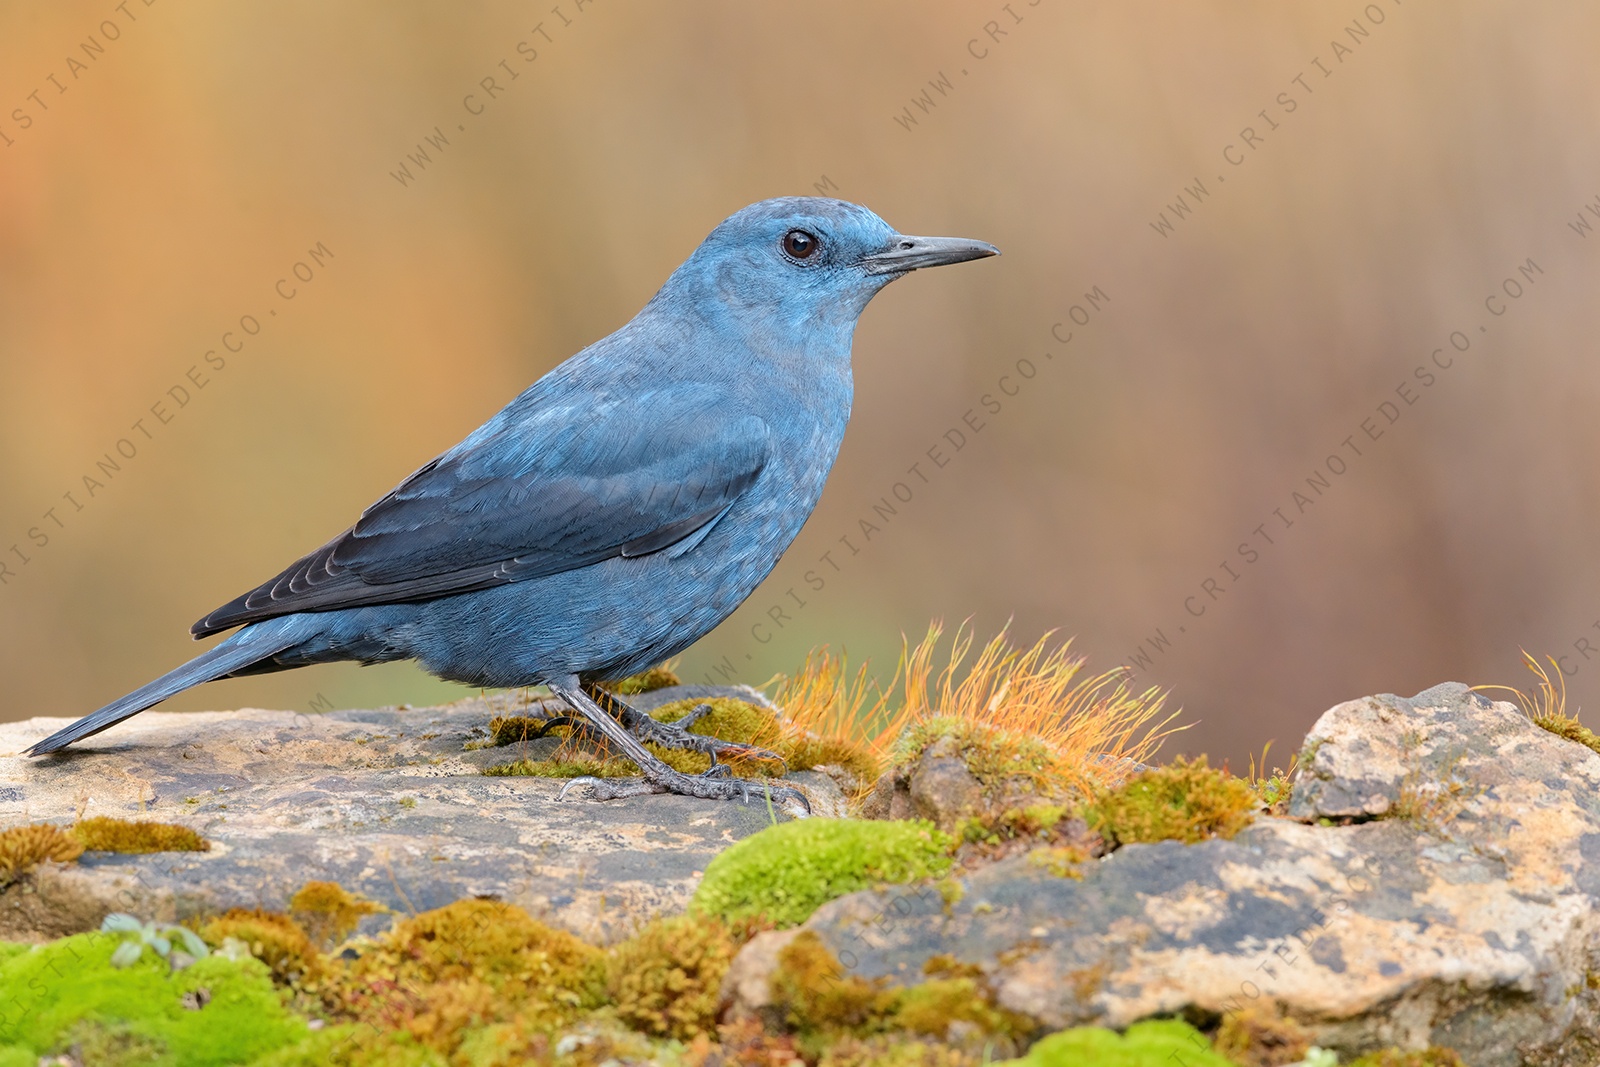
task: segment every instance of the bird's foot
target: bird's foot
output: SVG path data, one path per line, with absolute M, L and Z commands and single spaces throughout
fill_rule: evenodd
M 689 732 L 689 728 L 714 710 L 710 703 L 701 703 L 679 718 L 670 722 L 661 722 L 613 697 L 610 701 L 618 719 L 629 733 L 641 742 L 649 742 L 670 750 L 691 751 L 709 755 L 712 761 L 711 773 L 715 771 L 719 760 L 742 760 L 773 763 L 780 767 L 779 776 L 788 772 L 787 763 L 778 753 L 760 747 Z M 599 729 L 581 716 L 563 715 L 544 720 L 537 731 L 527 734 L 530 740 L 545 736 L 556 728 L 567 727 L 572 735 L 605 747 L 606 739 Z
M 692 751 L 711 755 L 715 771 L 718 760 L 742 760 L 775 763 L 781 768 L 780 775 L 787 772 L 787 762 L 776 752 L 756 746 L 689 732 L 689 728 L 714 710 L 710 703 L 700 703 L 680 718 L 669 722 L 661 722 L 644 713 L 628 709 L 632 713 L 622 715 L 623 725 L 640 741 L 653 743 L 669 749 Z
M 645 766 L 643 778 L 607 779 L 589 776 L 573 778 L 560 791 L 557 799 L 565 799 L 569 792 L 577 788 L 587 788 L 592 799 L 603 800 L 621 799 L 653 794 L 669 793 L 703 799 L 765 803 L 794 817 L 807 817 L 811 812 L 809 801 L 799 789 L 763 781 L 733 777 L 727 764 L 714 762 L 709 770 L 699 775 L 684 774 L 658 762 L 655 766 Z

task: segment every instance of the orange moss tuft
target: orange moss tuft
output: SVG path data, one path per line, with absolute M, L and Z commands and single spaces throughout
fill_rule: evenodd
M 100 816 L 80 821 L 71 828 L 71 833 L 83 846 L 85 850 L 133 854 L 182 851 L 197 852 L 209 851 L 211 844 L 192 829 L 174 824 L 145 821 L 133 821 L 105 816 Z
M 313 942 L 325 950 L 345 940 L 355 929 L 364 916 L 389 910 L 377 903 L 352 894 L 336 883 L 323 881 L 313 881 L 307 883 L 291 897 L 289 904 L 291 916 Z
M 961 671 L 975 641 L 965 622 L 956 631 L 946 665 L 935 674 L 934 660 L 943 629 L 936 621 L 915 649 L 905 643 L 892 687 L 901 689 L 900 710 L 872 742 L 879 751 L 895 744 L 897 762 L 907 762 L 919 753 L 896 741 L 919 724 L 940 718 L 1028 748 L 1040 748 L 1048 757 L 1039 772 L 1062 788 L 1088 793 L 1123 780 L 1133 764 L 1146 761 L 1172 729 L 1167 727 L 1179 712 L 1161 716 L 1167 696 L 1154 687 L 1136 694 L 1128 687 L 1132 668 L 1120 667 L 1082 680 L 1078 677 L 1086 660 L 1070 654 L 1070 641 L 1050 649 L 1051 631 L 1026 650 L 1011 646 L 1004 629 L 980 649 L 970 668 Z
M 85 851 L 82 844 L 59 827 L 49 824 L 33 824 L 10 828 L 0 832 L 0 889 L 4 889 L 42 862 L 73 862 Z
M 1086 822 L 1114 845 L 1172 840 L 1195 843 L 1210 837 L 1231 838 L 1252 822 L 1261 802 L 1250 783 L 1208 766 L 1205 755 L 1191 761 L 1180 757 L 1169 765 L 1145 770 L 1114 790 L 1102 792 L 1085 810 Z
M 441 1053 L 452 1054 L 470 1027 L 514 1022 L 518 1032 L 550 1031 L 565 1026 L 601 1003 L 601 952 L 569 934 L 549 928 L 515 906 L 492 900 L 468 899 L 401 921 L 352 964 L 341 978 L 340 998 L 345 1012 L 383 1031 L 402 1031 Z
M 312 991 L 321 987 L 329 975 L 327 962 L 300 926 L 287 915 L 258 909 L 235 908 L 202 924 L 197 932 L 212 948 L 222 948 L 229 938 L 242 943 L 252 955 L 266 964 L 278 984 L 304 991 Z
M 730 927 L 713 917 L 681 915 L 671 918 L 654 920 L 629 939 L 615 946 L 606 956 L 607 991 L 618 1017 L 632 1028 L 653 1036 L 686 1040 L 715 1029 L 721 984 L 739 945 Z

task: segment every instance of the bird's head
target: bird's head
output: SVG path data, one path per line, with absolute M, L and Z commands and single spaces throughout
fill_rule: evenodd
M 890 282 L 920 268 L 963 262 L 998 254 L 998 249 L 985 242 L 961 238 L 907 236 L 899 233 L 866 207 L 832 198 L 787 197 L 758 202 L 736 213 L 717 226 L 662 290 L 662 296 L 691 297 L 701 314 L 736 324 L 799 333 L 845 331 L 845 340 L 868 300 Z

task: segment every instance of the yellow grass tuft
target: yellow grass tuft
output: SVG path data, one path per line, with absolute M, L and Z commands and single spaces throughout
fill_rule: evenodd
M 886 697 L 869 678 L 865 664 L 852 674 L 843 655 L 835 656 L 825 647 L 809 652 L 799 672 L 775 679 L 774 703 L 783 711 L 783 735 L 774 746 L 795 771 L 821 765 L 841 765 L 854 775 L 862 786 L 870 786 L 880 773 L 885 752 L 868 740 L 875 727 L 881 731 L 889 716 Z
M 1474 691 L 1499 690 L 1512 694 L 1521 709 L 1535 725 L 1547 731 L 1600 752 L 1600 736 L 1578 722 L 1576 715 L 1567 713 L 1564 675 L 1557 660 L 1550 656 L 1545 657 L 1555 672 L 1559 685 L 1551 680 L 1550 675 L 1539 661 L 1525 650 L 1521 650 L 1524 666 L 1539 679 L 1534 695 L 1526 694 L 1515 687 L 1500 685 L 1480 685 L 1471 687 Z
M 899 708 L 872 739 L 873 749 L 883 752 L 919 723 L 938 718 L 983 728 L 1049 752 L 1049 774 L 1068 786 L 1085 792 L 1118 783 L 1131 772 L 1132 764 L 1145 762 L 1176 728 L 1169 726 L 1179 711 L 1163 714 L 1166 695 L 1154 686 L 1136 694 L 1130 687 L 1132 668 L 1125 666 L 1081 678 L 1085 659 L 1070 652 L 1070 640 L 1052 648 L 1053 630 L 1026 649 L 1012 645 L 1004 628 L 978 651 L 970 666 L 963 669 L 976 641 L 966 622 L 958 627 L 943 667 L 934 667 L 944 628 L 936 621 L 917 647 L 905 643 L 891 691 L 898 689 Z

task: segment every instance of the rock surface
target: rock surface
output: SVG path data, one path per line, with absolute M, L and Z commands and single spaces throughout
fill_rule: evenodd
M 55 757 L 27 760 L 19 752 L 67 721 L 42 718 L 0 726 L 0 827 L 100 815 L 174 822 L 192 827 L 212 842 L 211 852 L 136 856 L 87 852 L 78 864 L 40 867 L 34 878 L 0 893 L 0 939 L 39 939 L 92 928 L 110 910 L 171 922 L 192 913 L 238 906 L 283 909 L 290 895 L 309 880 L 332 880 L 406 915 L 476 895 L 500 898 L 595 942 L 614 941 L 657 912 L 682 910 L 708 861 L 721 849 L 771 823 L 768 807 L 655 795 L 601 804 L 576 796 L 557 802 L 563 781 L 536 777 L 486 777 L 483 768 L 525 757 L 542 758 L 558 743 L 552 739 L 499 748 L 470 749 L 494 715 L 537 714 L 519 694 L 502 694 L 443 706 L 304 714 L 262 710 L 185 714 L 148 711 Z M 628 698 L 642 710 L 691 696 L 719 695 L 761 700 L 752 690 L 678 687 Z M 790 778 L 807 789 L 820 813 L 837 810 L 838 789 L 823 775 L 803 773 Z M 362 926 L 369 933 L 392 919 L 373 915 Z
M 853 973 L 914 983 L 930 958 L 944 953 L 982 967 L 1003 1005 L 1052 1030 L 1085 1023 L 1121 1027 L 1159 1013 L 1284 1012 L 1309 1028 L 1318 1044 L 1348 1054 L 1388 1047 L 1452 1047 L 1473 1067 L 1600 1064 L 1600 754 L 1541 730 L 1509 703 L 1493 703 L 1452 682 L 1407 699 L 1386 695 L 1344 703 L 1323 714 L 1310 736 L 1288 817 L 1263 817 L 1231 841 L 1131 845 L 1081 867 L 1078 881 L 1021 855 L 963 877 L 964 896 L 951 904 L 931 885 L 858 893 L 823 906 L 807 924 Z M 725 988 L 735 1014 L 760 1014 L 780 934 L 747 945 Z

